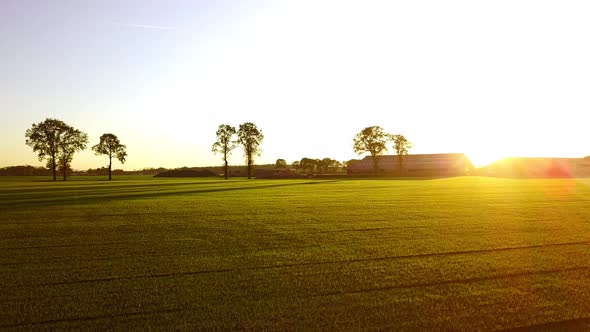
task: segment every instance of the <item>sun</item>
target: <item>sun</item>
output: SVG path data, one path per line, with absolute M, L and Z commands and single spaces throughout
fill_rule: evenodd
M 481 149 L 482 150 L 470 151 L 466 152 L 466 155 L 475 167 L 483 167 L 488 165 L 507 156 L 498 151 L 492 151 Z

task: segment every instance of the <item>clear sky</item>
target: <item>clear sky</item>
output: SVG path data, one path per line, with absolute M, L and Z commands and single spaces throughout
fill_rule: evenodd
M 478 165 L 506 156 L 553 156 L 580 157 L 590 155 L 590 5 L 589 1 L 501 1 L 347 1 L 295 0 L 291 1 L 107 0 L 0 0 L 0 166 L 23 164 L 42 165 L 25 142 L 24 130 L 48 117 L 58 118 L 89 134 L 91 146 L 97 143 L 101 133 L 114 132 L 128 148 L 128 162 L 121 168 L 200 166 L 220 164 L 220 158 L 210 152 L 218 124 L 256 123 L 265 135 L 258 163 L 273 163 L 279 157 L 291 162 L 304 157 L 346 160 L 356 157 L 352 149 L 352 137 L 365 126 L 380 125 L 390 132 L 404 134 L 415 146 L 409 153 L 464 152 Z M 104 166 L 107 159 L 96 156 L 89 149 L 76 155 L 72 165 L 76 170 Z M 236 150 L 229 161 L 234 165 L 243 163 L 242 150 Z

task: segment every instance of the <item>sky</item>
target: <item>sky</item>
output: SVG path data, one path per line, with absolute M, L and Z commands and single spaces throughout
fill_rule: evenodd
M 590 155 L 590 131 L 588 127 L 590 104 L 590 3 L 586 1 L 472 1 L 392 1 L 300 0 L 294 1 L 104 0 L 0 0 L 0 167 L 12 165 L 44 165 L 25 143 L 25 130 L 47 118 L 57 118 L 89 134 L 89 148 L 75 155 L 72 166 L 75 170 L 106 166 L 106 156 L 95 156 L 90 149 L 103 133 L 114 133 L 128 149 L 127 163 L 113 167 L 130 170 L 148 167 L 208 166 L 221 164 L 221 157 L 210 152 L 219 124 L 255 123 L 265 135 L 257 163 L 274 163 L 279 157 L 291 162 L 305 157 L 344 160 L 361 157 L 352 152 L 353 136 L 365 127 L 377 125 L 394 134 L 404 134 L 413 144 L 410 154 L 464 152 L 475 164 L 482 165 L 507 156 L 531 156 L 581 157 Z M 244 164 L 242 150 L 235 149 L 229 163 Z

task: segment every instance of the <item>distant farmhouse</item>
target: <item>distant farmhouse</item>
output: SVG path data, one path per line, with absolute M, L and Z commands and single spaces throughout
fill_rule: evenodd
M 411 176 L 457 176 L 470 174 L 474 168 L 470 160 L 463 153 L 453 153 L 451 154 L 416 154 L 403 156 L 401 167 L 397 155 L 387 155 L 379 156 L 379 174 L 384 175 Z M 373 165 L 373 159 L 370 155 L 363 159 L 355 162 L 348 166 L 347 171 L 348 175 L 369 175 L 374 174 Z
M 495 162 L 479 170 L 478 175 L 505 177 L 540 178 L 590 177 L 590 156 L 583 158 L 506 158 Z

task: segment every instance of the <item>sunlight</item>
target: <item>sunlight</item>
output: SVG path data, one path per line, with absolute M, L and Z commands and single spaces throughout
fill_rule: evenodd
M 488 165 L 501 159 L 507 157 L 496 151 L 492 151 L 483 149 L 479 151 L 471 152 L 466 153 L 467 156 L 471 161 L 475 167 L 483 167 Z

